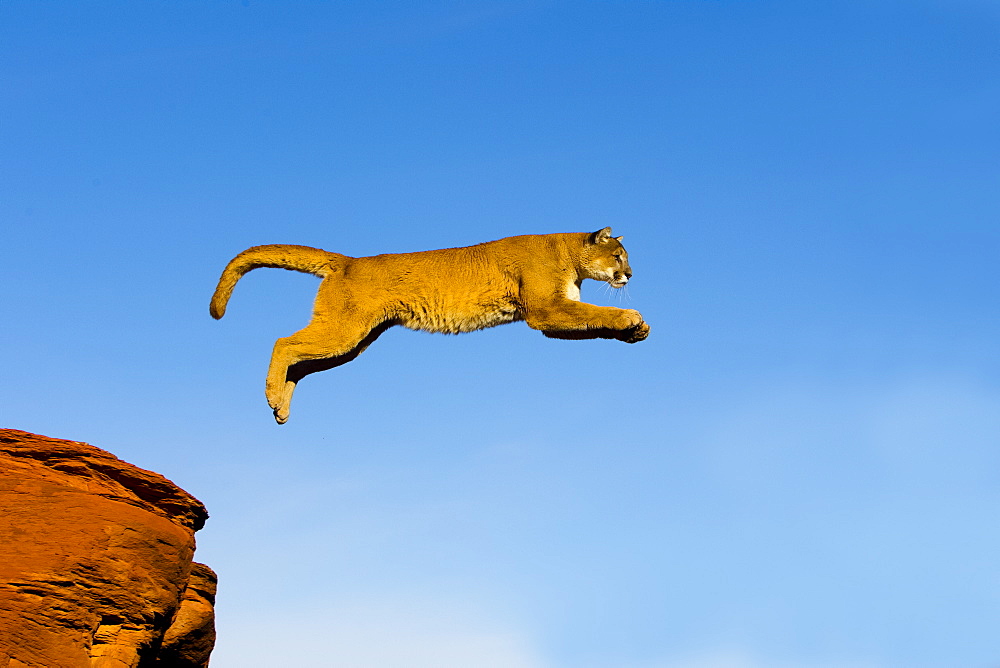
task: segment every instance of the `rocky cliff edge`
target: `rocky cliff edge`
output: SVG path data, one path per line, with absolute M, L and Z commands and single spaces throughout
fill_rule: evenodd
M 45 437 L 14 429 L 0 429 L 0 668 L 205 668 L 214 643 L 215 574 L 206 566 L 192 562 L 195 546 L 194 534 L 209 516 L 199 501 L 162 476 L 130 464 L 101 449 L 85 443 Z

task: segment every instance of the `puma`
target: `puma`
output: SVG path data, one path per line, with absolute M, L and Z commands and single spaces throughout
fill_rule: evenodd
M 580 301 L 580 285 L 585 278 L 603 281 L 615 288 L 625 287 L 632 275 L 626 250 L 608 227 L 596 232 L 514 236 L 469 247 L 355 258 L 306 246 L 268 245 L 253 247 L 234 257 L 224 270 L 211 301 L 210 312 L 215 319 L 222 318 L 235 285 L 244 274 L 259 267 L 283 268 L 321 276 L 311 321 L 304 329 L 275 342 L 266 382 L 266 396 L 278 424 L 286 423 L 295 384 L 309 373 L 339 366 L 356 358 L 388 328 L 397 324 L 414 330 L 458 334 L 522 320 L 548 337 L 570 339 L 608 338 L 633 343 L 646 339 L 650 329 L 637 310 L 591 305 Z

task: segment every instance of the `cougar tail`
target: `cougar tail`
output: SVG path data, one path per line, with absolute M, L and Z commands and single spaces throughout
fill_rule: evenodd
M 231 260 L 223 271 L 210 303 L 210 313 L 215 320 L 224 316 L 228 302 L 235 286 L 242 276 L 254 269 L 262 267 L 279 268 L 313 274 L 325 278 L 331 269 L 330 262 L 344 256 L 308 246 L 288 245 L 264 245 L 250 248 L 240 253 Z

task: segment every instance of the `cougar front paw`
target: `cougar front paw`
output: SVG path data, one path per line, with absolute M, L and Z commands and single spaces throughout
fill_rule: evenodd
M 639 325 L 644 321 L 641 315 L 637 310 L 631 309 L 619 309 L 615 321 L 614 328 L 620 330 L 631 330 Z
M 637 326 L 624 332 L 620 340 L 621 340 L 627 343 L 635 343 L 646 339 L 650 330 L 649 324 L 642 322 Z

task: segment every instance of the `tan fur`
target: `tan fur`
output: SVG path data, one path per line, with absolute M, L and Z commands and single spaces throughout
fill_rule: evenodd
M 584 278 L 604 281 L 619 289 L 632 277 L 626 251 L 608 227 L 598 232 L 515 236 L 469 247 L 355 258 L 306 246 L 272 245 L 252 247 L 233 258 L 223 272 L 209 307 L 214 318 L 221 318 L 236 282 L 248 271 L 261 267 L 275 267 L 311 273 L 323 278 L 315 300 L 312 320 L 302 331 L 276 341 L 266 382 L 266 396 L 278 423 L 286 422 L 295 383 L 309 373 L 338 366 L 354 359 L 387 328 L 396 324 L 417 330 L 455 334 L 522 320 L 548 337 L 573 339 L 612 338 L 631 343 L 645 339 L 650 329 L 636 310 L 582 304 L 579 289 Z

